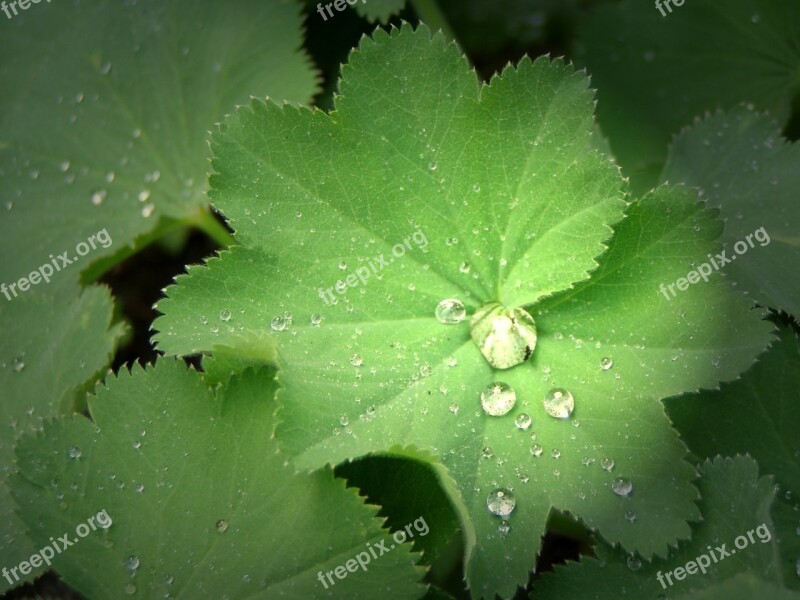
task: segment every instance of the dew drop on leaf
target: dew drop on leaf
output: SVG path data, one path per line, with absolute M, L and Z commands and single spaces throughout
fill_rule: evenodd
M 481 403 L 484 410 L 489 416 L 502 416 L 508 413 L 514 406 L 516 402 L 516 393 L 508 384 L 501 382 L 495 382 L 488 385 L 480 394 Z
M 69 458 L 73 459 L 74 460 L 79 460 L 82 455 L 82 451 L 80 447 L 76 445 L 77 446 L 73 446 L 69 449 L 68 454 Z
M 628 568 L 632 571 L 638 571 L 641 567 L 641 561 L 634 555 L 630 555 L 627 560 L 627 564 Z
M 601 460 L 600 464 L 603 469 L 610 472 L 614 467 L 615 463 L 613 459 L 606 457 L 602 459 Z
M 466 316 L 466 311 L 463 303 L 456 299 L 445 299 L 438 304 L 435 310 L 436 319 L 443 324 L 457 324 L 464 320 Z
M 498 532 L 503 536 L 507 536 L 510 531 L 510 525 L 508 521 L 507 520 L 503 520 L 498 526 Z
M 272 319 L 271 324 L 271 328 L 275 331 L 282 331 L 286 329 L 286 321 L 283 317 L 277 316 Z
M 537 337 L 534 320 L 528 312 L 521 308 L 507 309 L 497 302 L 484 304 L 473 316 L 470 325 L 472 338 L 490 365 L 498 369 L 508 369 L 529 359 L 536 345 Z
M 128 559 L 123 560 L 123 566 L 130 571 L 136 571 L 140 565 L 140 561 L 138 557 L 133 555 L 126 558 Z
M 600 365 L 603 370 L 607 371 L 611 369 L 613 365 L 613 363 L 612 359 L 608 357 L 603 357 L 600 362 Z
M 492 448 L 487 446 L 483 448 L 482 453 L 482 457 L 485 459 L 491 458 L 494 454 Z
M 559 459 L 561 455 L 560 451 L 557 449 L 553 449 L 551 453 L 552 457 L 555 459 Z
M 614 480 L 612 484 L 612 491 L 616 494 L 620 496 L 628 496 L 631 494 L 633 486 L 631 481 L 627 479 L 621 477 Z
M 136 585 L 132 583 L 128 583 L 123 589 L 124 589 L 124 593 L 127 595 L 132 595 L 136 594 L 137 590 L 137 586 Z
M 537 457 L 541 456 L 542 452 L 543 454 L 543 449 L 541 445 L 537 444 L 533 444 L 530 448 L 530 453 L 531 451 L 532 456 Z
M 354 366 L 359 367 L 363 365 L 363 359 L 360 354 L 356 353 L 350 358 L 350 363 Z
M 516 501 L 512 492 L 505 489 L 496 489 L 487 496 L 487 507 L 490 512 L 496 516 L 505 517 L 511 514 L 515 507 Z
M 632 523 L 636 520 L 636 516 L 637 517 L 635 512 L 631 510 L 626 512 L 625 515 L 626 520 L 627 520 Z
M 574 409 L 574 398 L 570 392 L 562 388 L 553 388 L 545 395 L 544 402 L 544 408 L 549 415 L 555 418 L 566 419 L 571 415 Z
M 221 321 L 225 322 L 229 321 L 231 317 L 231 313 L 229 310 L 225 309 L 220 312 L 219 317 Z
M 25 367 L 25 363 L 19 358 L 15 357 L 12 361 L 11 363 L 11 367 L 13 371 L 17 372 L 21 372 Z
M 322 321 L 322 317 L 318 314 L 312 314 L 310 319 L 311 325 L 316 327 L 320 326 L 320 325 Z
M 228 529 L 228 525 L 229 527 L 228 521 L 224 519 L 221 519 L 216 522 L 216 528 L 219 533 L 225 533 Z
M 532 419 L 529 415 L 525 413 L 520 413 L 515 419 L 515 426 L 521 430 L 525 430 L 529 429 L 532 423 Z
M 107 191 L 104 189 L 98 189 L 93 192 L 90 199 L 93 205 L 98 206 L 102 204 L 105 200 L 107 196 Z

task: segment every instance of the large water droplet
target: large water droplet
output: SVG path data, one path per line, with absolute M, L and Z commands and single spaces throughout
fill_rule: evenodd
M 514 406 L 516 402 L 516 393 L 508 384 L 501 382 L 495 382 L 490 384 L 481 392 L 480 397 L 482 406 L 485 412 L 492 416 L 501 416 L 507 414 Z
M 612 484 L 612 491 L 616 494 L 622 496 L 629 496 L 632 492 L 632 482 L 629 480 L 621 477 L 614 480 Z
M 572 394 L 568 391 L 562 388 L 553 388 L 545 395 L 544 402 L 544 407 L 547 413 L 552 417 L 564 419 L 569 417 L 572 413 L 574 409 L 574 400 Z
M 435 310 L 436 319 L 441 323 L 446 324 L 457 324 L 464 320 L 466 316 L 466 311 L 463 303 L 456 299 L 445 299 L 438 304 Z
M 505 517 L 511 514 L 514 509 L 516 501 L 513 493 L 505 489 L 496 489 L 487 496 L 487 507 L 490 512 L 496 516 Z
M 525 413 L 520 413 L 515 419 L 515 426 L 521 430 L 525 430 L 529 429 L 532 423 L 532 419 L 529 415 Z
M 497 303 L 490 303 L 483 306 L 473 315 L 470 325 L 472 338 L 490 365 L 498 369 L 506 369 L 517 365 L 529 359 L 536 345 L 537 337 L 535 324 L 533 319 L 528 312 L 521 308 L 508 309 Z

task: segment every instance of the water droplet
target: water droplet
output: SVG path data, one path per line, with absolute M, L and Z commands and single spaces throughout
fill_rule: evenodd
M 466 311 L 463 303 L 456 299 L 445 299 L 438 304 L 435 310 L 436 319 L 443 324 L 457 324 L 464 320 L 466 316 Z
M 125 559 L 122 564 L 130 571 L 136 571 L 140 565 L 140 561 L 138 557 L 133 555 Z
M 144 489 L 144 484 L 139 483 L 141 484 L 137 484 L 134 489 L 136 493 L 141 494 L 143 493 Z
M 71 447 L 68 452 L 68 455 L 70 459 L 76 460 L 80 459 L 82 455 L 82 451 L 80 447 L 76 445 L 76 446 Z
M 129 583 L 125 585 L 124 589 L 124 593 L 127 595 L 132 595 L 136 594 L 137 590 L 137 586 L 133 583 Z
M 637 519 L 636 514 L 634 511 L 630 510 L 625 513 L 625 519 L 632 523 Z
M 448 408 L 451 413 L 453 414 L 457 414 L 459 410 L 459 405 L 454 402 L 450 404 Z
M 473 192 L 477 193 L 480 192 L 481 188 L 479 184 L 475 183 L 472 187 Z
M 223 519 L 221 519 L 216 522 L 216 528 L 219 533 L 225 533 L 228 529 L 229 525 L 227 520 Z
M 62 172 L 66 172 L 69 170 L 70 166 L 70 161 L 64 161 L 59 164 L 59 167 Z
M 25 364 L 20 358 L 16 357 L 11 361 L 11 366 L 12 370 L 16 372 L 20 372 L 25 368 Z
M 634 555 L 630 555 L 627 560 L 627 564 L 628 568 L 632 571 L 638 571 L 641 567 L 641 561 Z
M 574 409 L 574 400 L 572 394 L 568 391 L 562 388 L 553 388 L 545 395 L 544 402 L 544 408 L 549 415 L 555 418 L 566 419 L 571 415 Z
M 138 195 L 138 201 L 141 202 L 145 202 L 149 199 L 151 194 L 150 190 L 142 190 Z
M 101 74 L 105 75 L 109 74 L 112 68 L 112 65 L 110 61 L 106 61 L 101 65 L 100 70 Z
M 555 459 L 559 459 L 561 455 L 560 451 L 557 449 L 553 449 L 551 453 L 552 457 Z
M 462 273 L 466 274 L 470 272 L 470 266 L 467 262 L 462 262 L 459 267 L 459 271 Z
M 142 445 L 140 441 L 136 440 L 132 445 L 134 449 L 140 449 Z
M 525 413 L 520 413 L 515 419 L 515 426 L 521 430 L 525 430 L 529 429 L 532 423 L 532 419 L 529 415 Z
M 797 559 L 795 566 L 796 575 L 799 577 L 800 577 L 800 559 Z
M 147 218 L 148 218 L 152 215 L 155 210 L 155 205 L 151 204 L 147 204 L 142 208 L 141 213 L 142 217 Z
M 632 482 L 629 480 L 621 477 L 614 480 L 611 488 L 614 493 L 620 496 L 629 496 L 632 492 Z
M 541 445 L 537 444 L 533 444 L 530 448 L 530 450 L 531 454 L 535 457 L 539 457 L 543 453 L 543 449 Z
M 363 360 L 360 354 L 356 353 L 350 358 L 350 363 L 354 366 L 359 367 L 363 365 Z
M 338 268 L 343 271 L 347 269 L 347 265 L 345 261 L 342 261 L 338 263 Z
M 600 365 L 603 370 L 607 371 L 611 369 L 613 365 L 613 363 L 612 359 L 608 357 L 603 357 L 600 362 Z
M 438 168 L 437 163 L 433 162 L 430 162 L 428 166 L 429 170 L 434 171 Z
M 219 314 L 219 319 L 224 322 L 230 321 L 231 317 L 231 313 L 228 309 L 223 309 Z
M 514 495 L 511 491 L 504 489 L 496 489 L 487 496 L 487 507 L 490 512 L 496 516 L 505 517 L 511 514 L 514 509 L 516 502 Z
M 286 329 L 286 320 L 282 317 L 278 316 L 273 318 L 271 322 L 271 328 L 275 331 L 282 331 Z
M 481 403 L 484 410 L 488 415 L 495 416 L 501 416 L 507 414 L 514 406 L 516 402 L 516 393 L 508 384 L 501 382 L 494 382 L 486 387 L 480 394 Z
M 607 457 L 602 459 L 601 460 L 600 464 L 603 469 L 610 472 L 614 468 L 615 462 L 613 459 Z
M 536 345 L 537 338 L 535 324 L 533 319 L 528 312 L 521 308 L 508 309 L 497 303 L 490 303 L 483 306 L 473 315 L 470 325 L 472 338 L 490 365 L 498 369 L 508 369 L 529 359 Z
M 138 139 L 141 137 L 142 133 L 141 129 L 137 128 L 133 130 L 131 135 L 134 139 Z
M 498 532 L 503 536 L 507 536 L 510 531 L 510 525 L 508 521 L 507 520 L 503 520 L 498 526 Z
M 318 314 L 312 314 L 310 319 L 311 323 L 311 325 L 316 327 L 320 326 L 323 317 Z
M 92 193 L 90 198 L 93 205 L 97 206 L 103 203 L 107 196 L 107 191 L 104 189 L 98 189 Z
M 492 448 L 487 446 L 483 448 L 482 452 L 482 456 L 484 459 L 488 459 L 492 457 L 494 454 Z
M 759 23 L 761 19 L 760 15 L 756 13 L 751 16 L 751 22 L 755 24 Z
M 342 414 L 339 420 L 341 426 L 346 427 L 349 423 L 348 415 Z

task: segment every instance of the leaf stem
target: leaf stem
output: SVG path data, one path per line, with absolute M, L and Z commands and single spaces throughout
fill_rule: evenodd
M 436 0 L 411 0 L 411 3 L 420 20 L 430 27 L 434 32 L 441 30 L 445 38 L 449 41 L 455 41 L 455 37 L 446 18 L 437 4 Z
M 211 209 L 203 210 L 193 224 L 200 229 L 213 240 L 223 248 L 227 248 L 235 243 L 234 237 L 218 220 L 211 211 Z

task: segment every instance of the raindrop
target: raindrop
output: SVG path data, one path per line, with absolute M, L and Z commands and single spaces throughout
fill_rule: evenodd
M 477 193 L 480 192 L 481 188 L 479 184 L 475 183 L 472 187 L 473 192 Z
M 148 204 L 143 207 L 141 211 L 141 215 L 145 218 L 149 218 L 153 213 L 155 209 L 155 205 L 152 204 Z
M 632 491 L 632 482 L 629 480 L 621 477 L 614 480 L 612 484 L 612 491 L 616 494 L 620 496 L 629 496 Z
M 607 457 L 602 459 L 601 460 L 600 464 L 603 469 L 610 472 L 614 468 L 615 462 L 613 459 Z
M 529 429 L 532 423 L 532 419 L 529 415 L 525 413 L 520 413 L 515 419 L 515 424 L 517 428 L 521 430 L 525 430 Z
M 483 448 L 482 452 L 482 456 L 484 459 L 488 459 L 492 457 L 494 454 L 492 448 L 487 446 Z
M 144 484 L 140 484 L 142 483 L 135 485 L 135 492 L 139 494 L 142 494 L 144 490 Z
M 219 533 L 225 533 L 228 529 L 228 525 L 229 527 L 228 521 L 224 519 L 221 519 L 216 522 L 216 528 Z
M 343 271 L 347 269 L 347 265 L 345 261 L 342 261 L 338 263 L 338 268 Z
M 141 202 L 145 202 L 149 199 L 151 194 L 150 190 L 142 190 L 138 195 L 138 201 Z
M 348 416 L 344 414 L 340 417 L 339 421 L 342 427 L 344 427 L 348 426 L 349 422 Z
M 93 192 L 91 196 L 91 201 L 93 205 L 97 206 L 103 203 L 107 196 L 107 191 L 104 189 L 98 189 Z
M 627 560 L 627 564 L 628 568 L 632 571 L 638 571 L 641 567 L 641 561 L 634 555 L 630 555 Z
M 76 445 L 76 446 L 71 447 L 68 452 L 68 455 L 71 459 L 76 460 L 80 459 L 82 455 L 82 451 L 80 447 Z
M 122 589 L 124 589 L 124 593 L 127 595 L 132 595 L 136 594 L 137 590 L 137 586 L 133 583 L 129 583 Z
M 611 369 L 613 365 L 613 363 L 612 359 L 608 357 L 603 357 L 600 362 L 600 365 L 603 370 L 607 371 Z
M 511 514 L 514 509 L 516 502 L 514 495 L 511 491 L 504 489 L 496 489 L 487 496 L 487 507 L 490 512 L 496 516 L 505 517 Z
M 219 319 L 224 322 L 230 321 L 231 317 L 231 313 L 228 309 L 223 309 L 219 314 Z
M 501 416 L 507 414 L 514 406 L 516 402 L 516 394 L 512 388 L 507 384 L 502 382 L 494 382 L 486 387 L 480 394 L 481 403 L 484 410 L 489 416 Z
M 428 166 L 429 170 L 434 171 L 437 169 L 437 163 L 433 162 L 430 162 Z
M 140 565 L 140 561 L 138 557 L 133 554 L 123 561 L 123 565 L 130 571 L 136 571 Z
M 286 320 L 282 317 L 278 316 L 273 318 L 271 322 L 271 328 L 275 331 L 282 331 L 286 329 Z
M 464 320 L 466 316 L 466 311 L 463 303 L 456 299 L 445 299 L 438 304 L 435 310 L 436 319 L 443 324 L 457 324 Z
M 320 325 L 322 321 L 322 317 L 318 314 L 313 314 L 310 319 L 311 323 L 311 325 L 316 327 L 320 326 Z
M 363 365 L 363 360 L 360 354 L 356 353 L 350 358 L 350 363 L 354 366 L 359 367 Z
M 632 523 L 636 520 L 636 514 L 634 511 L 630 510 L 625 513 L 625 519 Z
M 503 520 L 498 526 L 498 532 L 503 536 L 507 536 L 510 531 L 510 525 L 508 521 L 507 520 Z
M 497 303 L 490 303 L 483 306 L 473 315 L 470 325 L 472 338 L 490 365 L 498 369 L 508 369 L 529 359 L 536 345 L 537 337 L 535 324 L 533 319 L 528 312 L 521 308 L 508 309 Z
M 25 364 L 20 358 L 16 357 L 11 361 L 11 366 L 12 370 L 16 372 L 20 372 L 25 368 Z
M 106 61 L 101 65 L 100 70 L 101 74 L 105 75 L 109 74 L 112 68 L 112 65 L 110 61 Z
M 467 262 L 462 262 L 459 267 L 459 271 L 462 273 L 466 274 L 470 272 L 470 266 Z
M 559 459 L 561 455 L 560 451 L 557 449 L 553 449 L 551 453 L 552 457 L 555 459 Z
M 560 388 L 554 388 L 545 395 L 544 402 L 544 408 L 549 415 L 555 418 L 566 419 L 571 415 L 574 409 L 574 400 L 572 394 L 567 390 Z
M 530 450 L 531 454 L 535 457 L 539 457 L 543 453 L 543 449 L 541 445 L 537 444 L 533 444 L 530 448 Z
M 70 166 L 70 161 L 64 161 L 60 163 L 59 167 L 62 172 L 66 172 L 69 170 Z
M 449 405 L 449 411 L 453 414 L 457 414 L 459 410 L 459 405 L 454 402 Z

